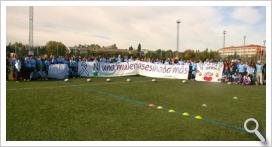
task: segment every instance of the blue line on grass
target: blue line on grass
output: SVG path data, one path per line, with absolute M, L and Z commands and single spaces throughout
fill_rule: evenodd
M 116 98 L 120 100 L 123 100 L 134 104 L 138 104 L 144 106 L 148 106 L 148 103 L 144 101 L 136 100 L 129 98 L 131 97 L 117 95 L 109 92 L 99 90 L 92 87 L 91 89 L 89 88 L 81 88 L 77 87 L 77 89 L 82 90 L 86 90 L 98 93 L 102 95 L 103 95 Z M 246 132 L 244 128 L 238 126 L 232 125 L 219 121 L 205 117 L 203 120 L 204 121 L 211 124 L 224 127 L 227 128 L 233 129 L 237 131 Z M 187 118 L 190 118 L 194 120 L 194 115 L 191 115 Z M 167 107 L 163 107 L 163 110 L 168 111 L 168 109 Z M 174 112 L 177 114 L 182 116 L 182 113 L 178 112 Z

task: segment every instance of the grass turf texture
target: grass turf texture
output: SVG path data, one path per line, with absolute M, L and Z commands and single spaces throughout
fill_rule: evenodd
M 133 82 L 126 82 L 127 77 L 116 77 L 112 78 L 110 83 L 106 82 L 106 78 L 92 78 L 92 82 L 88 83 L 85 78 L 79 79 L 70 79 L 67 83 L 63 81 L 50 81 L 12 82 L 7 82 L 7 117 L 6 121 L 7 137 L 7 141 L 18 140 L 24 141 L 29 140 L 63 141 L 68 140 L 82 140 L 99 141 L 124 140 L 139 141 L 144 140 L 164 141 L 200 140 L 259 140 L 252 134 L 250 134 L 239 128 L 243 128 L 243 124 L 246 119 L 252 117 L 258 119 L 260 126 L 260 132 L 265 135 L 265 86 L 252 86 L 230 85 L 219 83 L 213 83 L 190 81 L 184 83 L 180 80 L 158 79 L 158 82 L 152 82 L 151 78 L 135 76 L 130 78 Z M 154 107 L 148 107 L 149 102 L 159 106 L 163 106 L 164 110 L 159 110 Z M 197 115 L 203 116 L 203 120 L 198 120 L 194 118 Z M 174 109 L 176 113 L 167 113 L 168 109 Z M 188 112 L 191 116 L 182 116 L 182 112 Z M 204 103 L 210 107 L 204 108 L 200 105 Z M 233 99 L 234 95 L 238 97 L 238 101 Z

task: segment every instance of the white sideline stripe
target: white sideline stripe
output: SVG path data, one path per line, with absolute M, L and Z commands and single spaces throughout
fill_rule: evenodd
M 68 85 L 52 86 L 48 87 L 47 85 L 47 87 L 43 87 L 33 88 L 32 87 L 26 88 L 17 88 L 7 89 L 7 91 L 13 91 L 22 90 L 26 90 L 41 89 L 47 89 L 58 88 L 67 87 L 78 86 L 91 85 L 95 86 L 96 85 L 109 85 L 113 84 L 128 83 L 133 83 L 148 82 L 152 82 L 150 81 L 133 81 L 131 82 L 118 82 L 102 83 L 92 84 L 88 83 L 87 85 L 87 83 L 83 84 L 73 85 Z

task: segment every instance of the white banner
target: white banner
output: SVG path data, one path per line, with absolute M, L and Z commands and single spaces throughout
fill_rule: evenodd
M 138 71 L 139 75 L 147 76 L 148 77 L 163 78 L 180 79 L 188 79 L 189 67 L 189 65 L 188 64 L 182 65 L 171 65 L 157 64 L 145 62 L 138 61 Z
M 214 82 L 218 82 L 222 79 L 223 69 L 224 66 L 222 62 L 217 62 L 219 63 L 197 63 L 197 70 L 195 80 L 198 81 L 205 81 Z
M 51 64 L 53 65 L 49 65 L 48 77 L 50 78 L 59 79 L 63 79 L 68 77 L 69 73 L 69 69 L 68 65 L 64 64 Z
M 188 77 L 189 69 L 189 65 L 171 65 L 157 64 L 138 61 L 130 61 L 132 62 L 113 63 L 109 63 L 87 62 L 79 62 L 78 67 L 78 71 L 80 76 L 85 77 L 92 77 L 96 76 L 101 77 L 107 77 L 122 76 L 137 75 L 137 74 L 150 77 L 161 78 L 183 79 L 187 79 Z
M 85 77 L 96 77 L 94 76 L 103 77 L 107 77 L 122 76 L 137 75 L 137 61 L 126 62 L 116 63 L 107 63 L 91 62 L 87 62 L 81 61 L 83 62 L 79 62 L 78 67 L 78 72 L 80 76 Z

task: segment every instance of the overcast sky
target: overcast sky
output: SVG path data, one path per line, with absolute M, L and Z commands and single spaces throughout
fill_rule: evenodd
M 193 49 L 204 50 L 205 48 L 214 49 L 222 48 L 223 36 L 222 31 L 227 30 L 226 39 L 226 46 L 243 44 L 243 35 L 247 36 L 246 44 L 258 44 L 262 45 L 265 38 L 266 27 L 265 22 L 265 7 L 201 7 L 197 6 L 193 7 L 152 7 L 148 6 L 144 7 L 93 7 L 89 6 L 83 7 L 53 7 L 34 7 L 34 45 L 43 45 L 50 40 L 62 41 L 66 46 L 73 46 L 76 44 L 89 44 L 94 43 L 106 46 L 116 43 L 119 48 L 128 48 L 131 44 L 135 49 L 140 41 L 142 47 L 153 50 L 160 49 L 176 49 L 176 35 L 177 27 L 176 21 L 178 18 L 182 19 L 180 26 L 180 50 Z M 13 7 L 7 7 L 7 43 L 18 41 L 16 42 L 28 43 L 28 7 L 11 6 Z

